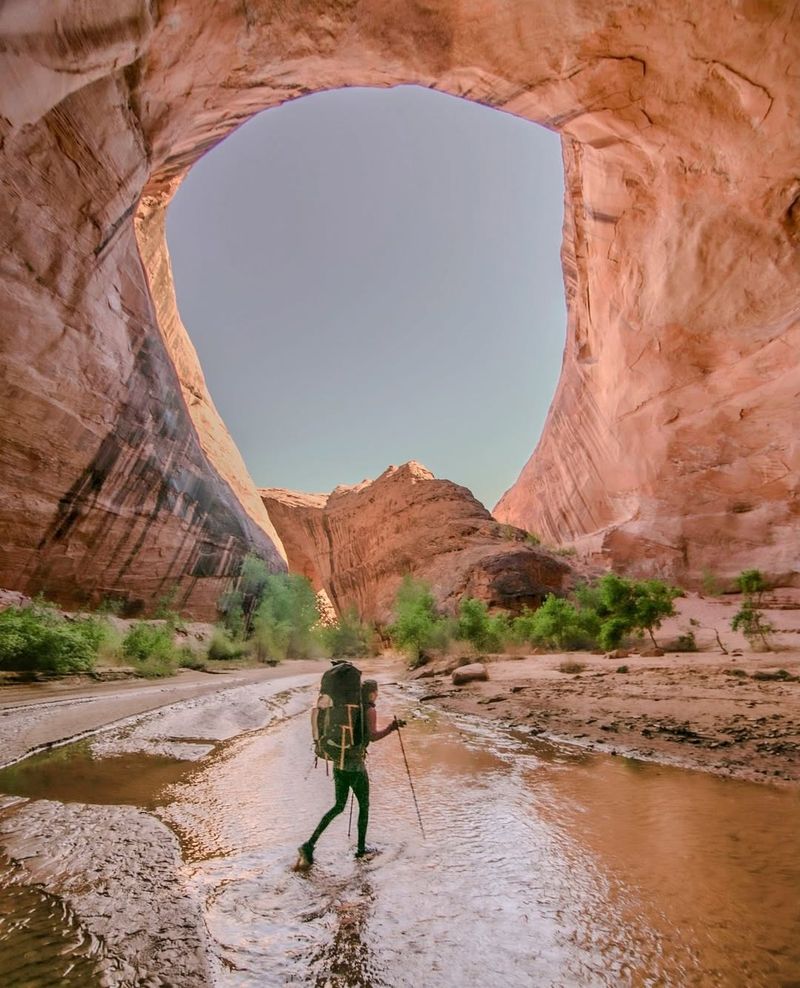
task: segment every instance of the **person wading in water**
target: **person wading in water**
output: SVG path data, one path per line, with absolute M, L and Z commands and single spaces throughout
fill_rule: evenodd
M 335 791 L 335 803 L 323 816 L 310 838 L 299 849 L 298 867 L 307 869 L 312 863 L 316 842 L 334 818 L 344 811 L 351 788 L 359 806 L 357 826 L 358 838 L 356 858 L 361 858 L 375 851 L 366 845 L 366 837 L 369 815 L 369 778 L 365 761 L 368 742 L 380 740 L 399 728 L 405 726 L 405 721 L 395 718 L 383 728 L 378 729 L 375 702 L 378 692 L 377 681 L 368 679 L 362 682 L 361 697 L 365 715 L 366 736 L 362 744 L 347 751 L 342 768 L 333 767 L 333 775 Z

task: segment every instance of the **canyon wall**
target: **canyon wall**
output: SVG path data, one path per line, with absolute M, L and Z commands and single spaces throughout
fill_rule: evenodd
M 285 546 L 291 571 L 305 574 L 317 589 L 324 589 L 340 614 L 354 608 L 364 620 L 390 623 L 394 598 L 405 574 L 428 583 L 441 609 L 454 614 L 461 597 L 473 597 L 513 612 L 540 604 L 548 592 L 562 592 L 574 577 L 566 561 L 530 542 L 523 531 L 497 522 L 466 488 L 438 478 L 420 464 L 413 462 L 390 468 L 375 480 L 336 489 L 329 495 L 306 494 L 278 489 L 264 489 L 259 492 Z
M 10 2 L 0 8 L 0 321 L 0 585 L 54 596 L 66 603 L 123 595 L 134 608 L 176 588 L 187 612 L 206 617 L 244 551 L 259 551 L 276 570 L 285 566 L 280 544 L 208 394 L 175 306 L 162 217 L 173 192 L 194 161 L 254 113 L 312 92 L 348 85 L 422 84 L 505 110 L 561 131 L 566 175 L 563 257 L 569 319 L 562 377 L 541 442 L 496 514 L 557 542 L 570 542 L 634 569 L 693 580 L 708 566 L 724 572 L 755 564 L 786 582 L 796 578 L 798 553 L 798 334 L 800 191 L 798 119 L 800 35 L 797 7 L 772 0 L 588 4 L 580 0 L 452 0 L 435 6 L 404 0 L 269 2 L 265 0 L 120 0 L 112 5 Z

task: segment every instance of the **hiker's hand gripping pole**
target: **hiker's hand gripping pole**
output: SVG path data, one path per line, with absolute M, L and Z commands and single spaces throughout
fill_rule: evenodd
M 399 720 L 395 715 L 394 722 L 395 730 L 399 740 L 405 766 L 413 800 L 421 832 L 424 840 L 426 838 L 419 807 L 410 770 L 400 729 L 401 723 L 404 727 L 406 722 Z

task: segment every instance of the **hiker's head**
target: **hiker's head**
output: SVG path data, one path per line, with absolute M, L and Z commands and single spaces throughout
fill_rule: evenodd
M 378 686 L 377 681 L 370 679 L 362 680 L 362 700 L 365 702 L 374 702 L 378 693 Z

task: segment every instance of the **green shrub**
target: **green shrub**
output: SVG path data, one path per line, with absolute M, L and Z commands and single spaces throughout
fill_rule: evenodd
M 723 588 L 721 583 L 714 572 L 707 567 L 703 570 L 701 583 L 704 594 L 711 596 L 721 596 L 723 592 Z
M 352 608 L 340 617 L 336 624 L 323 627 L 318 630 L 318 637 L 324 649 L 334 658 L 359 657 L 369 654 L 374 633 L 374 629 L 369 625 L 361 621 L 356 610 Z
M 512 635 L 511 623 L 505 615 L 490 616 L 485 602 L 472 598 L 465 598 L 460 602 L 457 620 L 455 626 L 455 637 L 460 640 L 470 642 L 478 651 L 501 652 Z
M 581 612 L 569 601 L 550 594 L 536 611 L 526 611 L 512 622 L 515 634 L 520 640 L 544 644 L 553 648 L 562 650 L 581 646 L 590 636 L 587 627 L 589 615 Z
M 217 606 L 223 617 L 223 623 L 228 632 L 235 638 L 247 638 L 254 632 L 255 617 L 265 595 L 271 573 L 263 559 L 250 553 L 244 557 L 234 586 L 220 597 Z
M 669 650 L 680 652 L 697 652 L 698 648 L 695 636 L 693 631 L 688 631 L 678 636 L 674 643 L 671 644 Z
M 559 664 L 559 671 L 568 674 L 580 674 L 585 668 L 585 664 L 574 660 L 565 660 Z
M 625 674 L 629 673 L 629 669 L 628 665 L 622 665 L 616 668 L 616 673 Z
M 40 600 L 25 607 L 12 607 L 0 612 L 0 669 L 20 671 L 42 671 L 62 674 L 92 670 L 105 633 L 103 623 L 95 618 L 67 620 L 60 616 L 53 607 Z
M 576 596 L 583 610 L 595 612 L 597 622 L 597 641 L 603 649 L 613 649 L 619 646 L 625 636 L 635 632 L 648 632 L 653 644 L 658 646 L 653 632 L 659 628 L 664 618 L 675 614 L 673 600 L 683 593 L 659 580 L 630 580 L 608 572 L 594 585 L 581 587 L 576 590 Z
M 180 655 L 174 643 L 174 629 L 167 623 L 159 625 L 143 621 L 134 623 L 123 639 L 121 647 L 121 654 L 134 665 L 137 674 L 149 678 L 157 678 L 174 674 L 179 661 Z
M 741 571 L 736 581 L 738 589 L 744 595 L 740 608 L 731 620 L 731 627 L 733 631 L 741 630 L 751 647 L 768 651 L 772 649 L 768 637 L 774 630 L 773 625 L 764 618 L 762 607 L 763 593 L 769 588 L 759 569 Z
M 418 664 L 422 651 L 433 648 L 445 648 L 452 634 L 452 623 L 438 614 L 430 587 L 425 583 L 406 576 L 398 591 L 394 604 L 394 622 L 388 630 L 393 645 L 407 654 L 412 665 Z
M 260 660 L 313 657 L 318 651 L 317 640 L 314 629 L 319 619 L 315 592 L 306 578 L 295 574 L 268 574 L 263 584 L 261 601 L 253 619 L 253 638 L 255 654 Z
M 208 667 L 206 660 L 195 652 L 188 646 L 184 646 L 179 649 L 178 658 L 178 663 L 181 668 L 187 668 L 196 671 L 207 671 Z
M 246 647 L 242 643 L 234 642 L 230 636 L 224 628 L 215 627 L 208 648 L 207 654 L 209 659 L 215 661 L 228 661 L 238 658 L 246 651 Z

